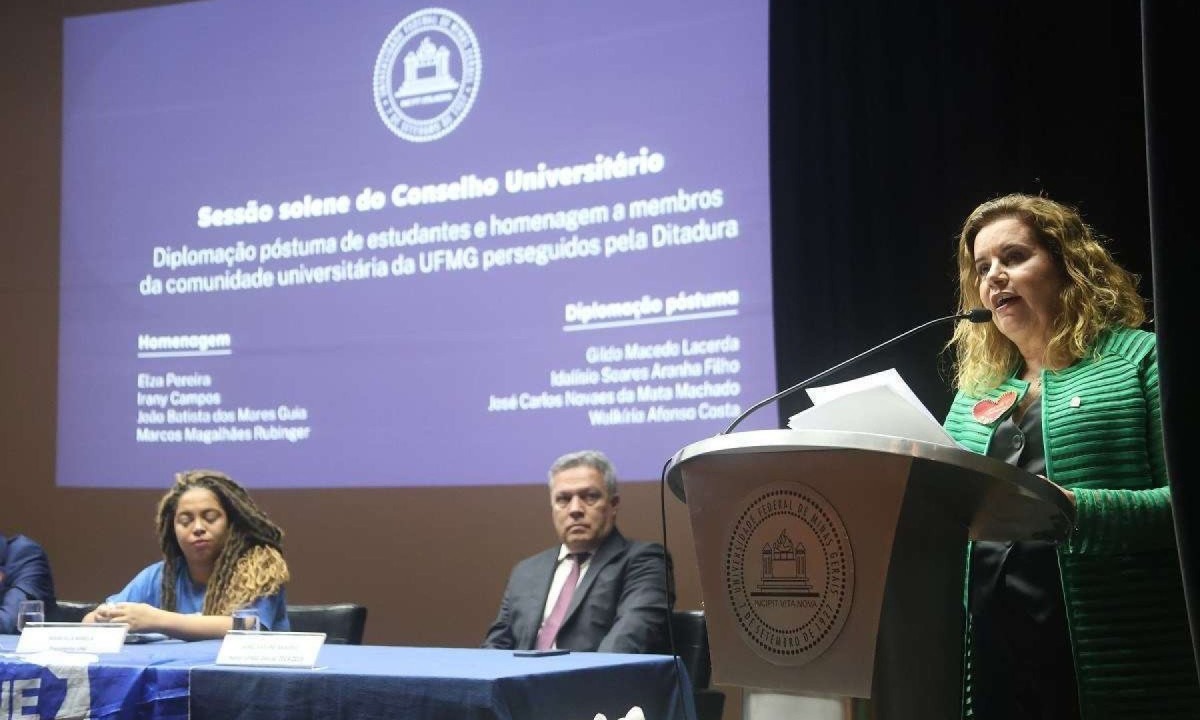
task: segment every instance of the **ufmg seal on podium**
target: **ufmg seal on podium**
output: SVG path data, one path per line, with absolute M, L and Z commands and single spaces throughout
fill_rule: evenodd
M 800 483 L 786 482 L 763 486 L 742 500 L 737 518 L 731 529 L 724 564 L 726 589 L 741 638 L 760 656 L 776 665 L 802 666 L 819 656 L 838 636 L 850 612 L 854 587 L 854 560 L 849 538 L 841 518 L 831 504 L 813 489 Z
M 408 15 L 388 35 L 377 58 L 374 71 L 373 92 L 376 107 L 382 120 L 395 135 L 412 142 L 428 142 L 443 137 L 457 127 L 468 113 L 476 98 L 482 73 L 482 59 L 477 39 L 471 27 L 456 13 L 440 8 L 426 8 Z

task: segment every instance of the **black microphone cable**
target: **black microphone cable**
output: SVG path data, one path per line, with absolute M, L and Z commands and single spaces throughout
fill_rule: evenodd
M 681 706 L 678 714 L 681 719 L 687 716 L 685 711 L 687 700 L 682 681 L 683 663 L 678 651 L 674 630 L 674 610 L 675 604 L 672 591 L 673 581 L 673 568 L 668 543 L 666 499 L 666 481 L 668 470 L 674 458 L 670 458 L 664 463 L 660 476 L 660 506 L 662 533 L 662 542 L 664 550 L 664 576 L 667 612 L 667 623 L 669 647 L 674 660 L 674 677 Z

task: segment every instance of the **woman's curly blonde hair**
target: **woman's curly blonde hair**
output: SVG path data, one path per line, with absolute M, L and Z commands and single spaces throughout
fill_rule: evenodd
M 206 615 L 228 615 L 234 610 L 252 603 L 261 597 L 275 594 L 289 579 L 289 572 L 281 551 L 283 532 L 257 507 L 243 488 L 223 473 L 209 470 L 193 470 L 177 474 L 173 485 L 158 504 L 156 527 L 164 560 L 162 579 L 162 608 L 171 611 L 176 609 L 176 584 L 179 573 L 187 569 L 186 560 L 175 534 L 174 519 L 179 499 L 188 490 L 196 488 L 207 489 L 215 495 L 227 517 L 228 529 L 225 543 L 216 561 L 208 583 L 202 612 Z
M 980 276 L 976 269 L 973 246 L 978 233 L 993 222 L 1012 217 L 1025 224 L 1048 251 L 1065 279 L 1061 295 L 1061 311 L 1054 321 L 1046 351 L 1047 367 L 1065 367 L 1091 353 L 1101 332 L 1116 326 L 1139 327 L 1145 320 L 1144 301 L 1137 292 L 1138 277 L 1118 265 L 1098 237 L 1076 209 L 1041 196 L 1011 194 L 988 201 L 975 208 L 965 220 L 957 247 L 959 311 L 964 313 L 978 306 Z M 959 323 L 947 347 L 955 347 L 954 378 L 957 389 L 972 395 L 999 384 L 1024 363 L 1017 347 L 991 323 Z

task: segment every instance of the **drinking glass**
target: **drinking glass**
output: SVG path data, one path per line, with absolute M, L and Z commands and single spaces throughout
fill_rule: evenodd
M 26 624 L 31 622 L 36 623 L 40 623 L 45 621 L 44 604 L 42 600 L 25 600 L 20 602 L 18 610 L 17 622 L 18 632 L 23 632 Z
M 259 631 L 261 626 L 258 610 L 254 608 L 241 608 L 233 611 L 232 616 L 232 630 L 239 631 Z

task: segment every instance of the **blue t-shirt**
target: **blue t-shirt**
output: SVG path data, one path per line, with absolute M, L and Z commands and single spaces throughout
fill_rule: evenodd
M 164 562 L 159 561 L 138 573 L 123 590 L 107 599 L 107 603 L 128 602 L 144 603 L 162 608 L 161 585 Z M 250 605 L 257 610 L 263 630 L 289 631 L 285 591 L 282 587 L 277 593 L 260 598 Z M 203 609 L 206 586 L 192 581 L 187 571 L 178 573 L 176 584 L 176 612 L 183 614 L 201 614 Z

